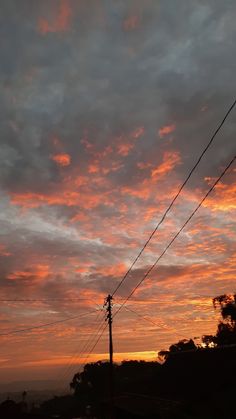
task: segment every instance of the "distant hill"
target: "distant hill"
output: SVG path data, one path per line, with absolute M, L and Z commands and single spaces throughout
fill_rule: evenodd
M 62 390 L 69 383 L 63 383 L 65 382 L 59 383 L 58 381 L 54 380 L 27 380 L 25 381 L 16 381 L 5 383 L 1 383 L 0 386 L 0 393 L 5 392 L 21 392 L 25 390 L 27 391 L 31 391 L 52 390 Z M 68 389 L 69 391 L 69 386 Z
M 62 383 L 59 387 L 58 381 L 52 380 L 34 380 L 30 381 L 16 381 L 4 384 L 0 384 L 0 403 L 8 398 L 10 398 L 15 401 L 18 402 L 22 400 L 22 392 L 27 390 L 27 402 L 32 403 L 40 404 L 46 400 L 53 398 L 55 396 L 63 396 L 66 392 L 66 386 Z M 69 386 L 68 388 L 68 394 L 69 392 Z

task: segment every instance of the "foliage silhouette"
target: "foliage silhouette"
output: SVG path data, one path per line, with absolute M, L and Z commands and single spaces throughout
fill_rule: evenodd
M 236 344 L 236 294 L 229 295 L 223 294 L 213 299 L 213 304 L 215 309 L 219 309 L 222 319 L 219 323 L 215 337 L 213 337 L 213 340 L 216 345 L 223 345 Z
M 172 345 L 169 348 L 169 350 L 163 350 L 158 353 L 159 358 L 162 359 L 166 360 L 169 355 L 181 352 L 192 351 L 197 350 L 197 347 L 194 342 L 193 339 L 183 339 Z

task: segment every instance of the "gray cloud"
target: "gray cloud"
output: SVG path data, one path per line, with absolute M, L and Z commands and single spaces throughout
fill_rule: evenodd
M 180 0 L 170 2 L 150 0 L 107 1 L 69 0 L 72 15 L 67 30 L 40 34 L 38 20 L 45 19 L 52 25 L 58 17 L 58 1 L 3 0 L 1 4 L 0 33 L 2 56 L 0 67 L 1 98 L 0 167 L 0 182 L 2 194 L 0 224 L 1 295 L 15 298 L 29 295 L 42 298 L 89 294 L 99 298 L 112 290 L 122 277 L 121 262 L 128 266 L 162 214 L 178 186 L 185 177 L 234 98 L 235 72 L 236 6 L 234 1 L 206 0 L 197 2 Z M 231 234 L 235 221 L 233 210 L 224 211 L 206 207 L 171 249 L 158 270 L 154 271 L 138 296 L 149 301 L 154 294 L 163 299 L 169 297 L 176 301 L 195 294 L 214 294 L 232 288 L 232 261 L 234 238 Z M 126 297 L 185 219 L 195 205 L 194 198 L 199 198 L 208 186 L 203 177 L 216 177 L 235 152 L 235 118 L 232 114 L 185 190 L 186 194 L 178 202 L 163 228 L 120 291 L 120 296 Z M 165 161 L 167 153 L 178 153 L 182 161 L 164 175 L 151 182 L 151 171 Z M 58 154 L 69 154 L 72 163 L 61 168 L 52 158 Z M 76 311 L 76 307 L 61 306 L 57 303 L 49 303 L 49 308 L 66 314 Z M 161 139 L 158 133 L 159 129 L 168 125 L 175 125 L 175 130 Z M 233 184 L 233 172 L 225 177 L 225 184 Z M 120 147 L 125 144 L 133 148 L 122 153 Z M 143 131 L 138 138 L 133 138 L 141 126 Z M 139 163 L 149 164 L 141 170 Z M 189 313 L 186 300 L 183 307 Z M 150 192 L 144 198 L 145 188 Z M 213 283 L 218 268 L 219 275 Z M 198 233 L 191 231 L 195 227 Z

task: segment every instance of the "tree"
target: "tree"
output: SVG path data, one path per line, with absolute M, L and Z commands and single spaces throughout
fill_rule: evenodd
M 165 360 L 169 357 L 169 355 L 185 351 L 193 351 L 197 350 L 197 347 L 194 342 L 193 339 L 183 339 L 170 346 L 168 351 L 164 350 L 162 350 L 158 353 L 158 357 Z
M 214 308 L 219 310 L 222 318 L 218 325 L 216 336 L 214 337 L 216 345 L 227 345 L 236 343 L 236 294 L 224 294 L 214 298 L 213 301 Z
M 203 335 L 202 337 L 202 341 L 205 347 L 208 348 L 212 348 L 216 346 L 217 345 L 217 341 L 216 336 L 212 335 Z
M 235 326 L 236 324 L 236 294 L 231 295 L 223 294 L 213 299 L 213 304 L 215 309 L 219 308 L 223 319 L 224 320 L 228 323 L 229 323 L 233 326 Z
M 83 371 L 80 373 L 75 374 L 70 385 L 71 389 L 73 389 L 75 394 L 81 398 L 79 399 L 87 399 L 90 401 L 97 395 L 103 394 L 104 395 L 109 394 L 109 389 L 108 385 L 109 381 L 109 364 L 110 363 L 106 362 L 99 361 L 94 363 L 86 364 Z M 114 368 L 116 367 L 114 364 Z

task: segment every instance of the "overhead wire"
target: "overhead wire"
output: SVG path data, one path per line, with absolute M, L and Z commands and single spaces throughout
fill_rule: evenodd
M 124 306 L 123 307 L 128 311 L 129 311 L 137 316 L 142 319 L 148 322 L 161 329 L 167 330 L 167 328 L 162 325 L 161 325 L 154 321 L 150 318 L 145 315 L 143 315 L 135 310 L 131 309 L 130 307 Z M 185 339 L 186 337 L 181 334 L 177 334 L 183 337 Z M 177 335 L 175 332 L 174 333 Z M 121 305 L 120 303 L 119 305 Z
M 213 134 L 207 145 L 200 155 L 197 161 L 180 187 L 178 191 L 163 215 L 161 219 L 147 240 L 129 268 L 111 295 L 114 296 L 123 283 L 156 232 L 165 219 L 178 197 L 200 162 L 204 155 L 211 145 L 230 113 L 236 105 L 236 99 L 231 106 L 220 124 Z M 207 193 L 178 232 L 169 243 L 153 265 L 148 270 L 143 277 L 120 306 L 119 308 L 113 317 L 115 317 L 125 305 L 146 278 L 164 255 L 172 244 L 195 214 L 208 196 L 229 168 L 233 163 L 236 157 L 234 157 L 219 177 L 214 183 Z M 0 333 L 0 336 L 5 336 L 18 333 L 22 333 L 36 329 L 47 327 L 60 323 L 61 323 L 92 314 L 99 310 L 94 310 L 89 312 L 48 323 L 27 328 L 15 330 L 4 333 Z M 100 340 L 108 324 L 102 327 L 103 323 L 101 323 L 94 340 L 94 336 L 93 339 L 92 346 L 89 351 L 86 358 L 85 363 Z M 1 302 L 35 302 L 39 301 L 43 302 L 52 301 L 65 301 L 65 299 L 17 299 L 13 300 L 7 299 L 2 299 Z M 74 301 L 82 300 L 84 299 L 73 298 L 67 300 Z M 149 321 L 146 317 L 142 316 L 144 318 Z M 134 311 L 130 309 L 128 311 Z
M 176 194 L 167 208 L 162 217 L 152 232 L 143 246 L 126 272 L 121 280 L 115 288 L 112 294 L 113 297 L 122 285 L 134 266 L 157 231 L 165 219 L 178 197 L 190 178 L 202 159 L 204 155 L 210 147 L 214 140 L 217 134 L 220 130 L 224 124 L 226 120 L 236 104 L 236 99 L 228 110 L 223 119 L 211 137 L 209 142 L 201 153 L 196 162 L 192 168 L 184 181 L 178 190 Z
M 130 308 L 131 307 L 124 306 L 125 309 L 130 312 L 136 315 L 144 320 L 146 320 L 148 322 L 153 324 L 153 325 L 158 327 L 159 328 L 164 328 L 164 326 L 162 326 L 151 319 L 151 318 L 145 316 L 147 315 L 142 315 L 142 314 L 137 312 L 137 311 Z M 123 304 L 119 304 L 120 307 Z
M 165 248 L 164 250 L 154 263 L 151 266 L 144 275 L 125 300 L 114 315 L 113 317 L 115 317 L 120 311 L 127 302 L 132 296 L 155 267 L 165 254 L 170 247 L 180 234 L 193 217 L 202 205 L 212 191 L 235 161 L 236 157 L 235 155 L 233 158 L 225 168 L 218 178 L 217 178 L 213 184 L 201 200 L 197 206 L 178 231 Z
M 65 379 L 67 375 L 71 374 L 73 368 L 75 364 L 77 359 L 79 360 L 80 359 L 82 354 L 86 352 L 88 345 L 93 341 L 94 337 L 96 338 L 98 332 L 101 328 L 101 327 L 104 323 L 103 318 L 103 314 L 101 319 L 100 313 L 99 312 L 95 324 L 96 329 L 98 327 L 98 328 L 94 334 L 93 332 L 86 341 L 84 345 L 81 341 L 81 343 L 74 353 L 70 358 L 70 360 L 64 372 L 59 378 L 61 381 Z M 99 328 L 98 326 L 100 324 Z
M 21 302 L 42 302 L 56 302 L 58 301 L 63 302 L 80 301 L 90 301 L 94 302 L 94 300 L 85 298 L 53 298 L 51 299 L 0 299 L 0 302 Z
M 87 361 L 89 358 L 91 354 L 99 342 L 102 337 L 102 336 L 105 331 L 107 327 L 107 325 L 106 323 L 100 332 L 95 342 L 90 350 L 87 355 L 83 364 L 83 366 L 86 365 Z M 82 367 L 81 368 L 82 370 Z
M 51 322 L 26 328 L 19 329 L 10 331 L 8 332 L 0 333 L 0 336 L 6 336 L 15 334 L 19 333 L 23 333 L 36 329 L 38 329 L 52 326 L 56 324 L 62 323 L 79 318 L 80 317 L 84 317 L 93 314 L 99 310 L 94 310 L 92 311 L 83 313 L 72 317 L 68 317 L 60 320 L 58 320 Z

